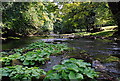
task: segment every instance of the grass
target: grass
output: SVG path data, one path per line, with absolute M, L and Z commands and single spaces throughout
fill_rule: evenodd
M 84 32 L 74 33 L 76 35 L 86 36 L 93 35 L 91 36 L 96 36 L 109 37 L 113 36 L 113 34 L 114 34 L 116 30 L 113 30 L 118 26 L 107 26 L 105 27 L 101 27 L 101 29 L 105 29 L 103 31 L 92 33 L 88 32 Z
M 21 39 L 18 37 L 8 37 L 8 39 Z
M 114 30 L 114 28 L 118 27 L 116 26 L 104 26 L 106 27 L 102 27 L 102 29 L 107 30 Z
M 111 30 L 112 31 L 104 31 L 93 33 L 89 34 L 91 35 L 96 36 L 108 37 L 113 36 L 113 35 L 115 31 Z

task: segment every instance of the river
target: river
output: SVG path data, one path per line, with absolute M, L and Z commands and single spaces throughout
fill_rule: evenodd
M 64 56 L 51 56 L 51 58 L 50 62 L 49 62 L 43 67 L 42 68 L 47 71 L 47 70 L 51 69 L 51 67 L 57 64 L 58 64 L 61 60 L 66 59 L 62 57 L 73 57 L 77 56 L 76 57 L 80 56 L 81 53 L 80 52 L 81 50 L 85 50 L 84 52 L 88 55 L 90 55 L 86 57 L 82 57 L 83 59 L 87 59 L 89 56 L 93 58 L 92 59 L 99 61 L 107 70 L 108 71 L 111 73 L 110 76 L 115 77 L 120 77 L 120 41 L 116 41 L 104 39 L 91 39 L 87 38 L 71 39 L 66 38 L 50 37 L 43 37 L 37 36 L 35 37 L 30 37 L 22 38 L 19 40 L 12 40 L 6 41 L 2 43 L 2 50 L 12 49 L 17 48 L 21 48 L 26 46 L 31 43 L 35 41 L 42 40 L 46 42 L 50 42 L 49 43 L 53 42 L 60 43 L 64 43 L 68 45 L 69 47 L 74 48 L 76 49 L 71 51 L 70 50 L 69 54 L 67 54 Z

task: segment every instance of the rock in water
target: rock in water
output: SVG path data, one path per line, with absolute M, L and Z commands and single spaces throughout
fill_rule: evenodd
M 92 68 L 93 66 L 96 70 L 97 71 L 101 71 L 102 72 L 106 71 L 106 67 L 101 64 L 100 61 L 96 60 L 92 62 Z
M 16 60 L 12 60 L 12 65 L 21 65 L 23 64 L 19 61 L 15 59 Z

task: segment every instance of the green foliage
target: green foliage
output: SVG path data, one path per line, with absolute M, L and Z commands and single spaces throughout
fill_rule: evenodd
M 113 56 L 111 56 L 109 57 L 102 62 L 108 62 L 119 61 L 120 59 L 120 58 Z
M 54 17 L 52 13 L 50 13 L 54 11 L 51 11 L 52 9 L 50 11 L 49 7 L 50 5 L 54 7 L 55 5 L 51 3 L 34 2 L 3 2 L 2 4 L 3 6 L 3 10 L 2 8 L 3 12 L 3 20 L 2 18 L 3 22 L 2 21 L 3 25 L 3 34 L 12 35 L 16 34 L 21 35 L 38 34 L 43 34 L 43 32 L 48 32 L 52 30 L 53 28 L 53 19 Z
M 39 41 L 35 42 L 29 45 L 28 46 L 21 49 L 14 49 L 7 52 L 1 52 L 1 54 L 5 54 L 1 57 L 0 58 L 1 63 L 2 61 L 3 67 L 4 68 L 0 68 L 0 73 L 1 71 L 2 75 L 0 75 L 1 79 L 3 77 L 10 77 L 10 79 L 17 80 L 29 80 L 29 81 L 33 78 L 39 79 L 41 75 L 46 74 L 43 70 L 38 68 L 39 67 L 33 67 L 29 68 L 27 67 L 23 67 L 23 65 L 28 66 L 34 65 L 38 66 L 45 63 L 45 61 L 47 61 L 50 57 L 51 54 L 57 54 L 62 52 L 63 51 L 67 50 L 69 48 L 64 44 L 48 44 L 42 41 Z M 16 63 L 16 61 L 20 63 L 22 65 L 18 65 L 14 64 L 15 61 Z M 9 66 L 11 65 L 15 65 L 17 66 Z
M 55 44 L 57 45 L 52 44 L 48 44 L 41 41 L 42 42 L 36 42 L 31 44 L 26 48 L 29 49 L 27 48 L 32 49 L 38 48 L 36 49 L 38 50 L 34 50 L 26 53 L 19 58 L 22 62 L 23 60 L 23 64 L 26 65 L 33 65 L 37 62 L 44 64 L 46 60 L 48 60 L 50 55 L 52 54 L 56 54 L 66 50 L 69 48 L 65 45 L 63 44 Z
M 91 33 L 90 35 L 96 36 L 109 37 L 113 36 L 113 35 L 115 31 L 101 31 L 103 32 Z
M 44 50 L 42 49 L 47 50 L 47 48 L 49 52 L 49 50 L 53 51 L 51 50 L 55 51 L 56 49 L 56 53 L 58 49 L 58 52 L 63 51 L 68 49 L 68 47 L 64 44 L 55 44 L 57 45 L 53 44 L 49 44 L 45 43 L 42 41 L 38 41 L 36 42 L 31 44 L 26 47 L 28 49 L 40 49 Z
M 113 36 L 116 31 L 117 30 L 113 30 L 118 26 L 104 26 L 106 27 L 102 27 L 100 28 L 105 30 L 93 33 L 87 32 L 74 33 L 75 35 L 86 36 L 91 36 L 104 37 L 109 37 Z
M 0 56 L 7 56 L 9 54 L 6 52 L 0 52 Z
M 15 54 L 3 57 L 0 57 L 0 62 L 1 60 L 3 64 L 6 65 L 11 65 L 12 61 L 13 60 L 17 59 L 22 55 L 19 53 L 15 53 Z
M 57 15 L 61 15 L 56 19 L 55 27 L 54 25 L 55 32 L 65 33 L 69 33 L 73 32 L 71 33 L 75 32 L 75 29 L 80 29 L 78 30 L 82 31 L 82 29 L 87 29 L 85 30 L 89 31 L 93 29 L 97 27 L 95 26 L 102 25 L 115 25 L 115 23 L 112 17 L 112 15 L 110 11 L 107 3 L 103 2 L 99 3 L 93 2 L 77 2 L 71 3 L 73 2 L 69 3 L 70 2 L 66 3 L 68 2 L 62 4 L 62 3 L 57 4 L 60 6 L 60 5 L 63 6 L 60 10 L 59 8 L 59 14 Z
M 12 35 L 16 34 L 19 35 L 24 35 L 37 34 L 37 35 L 41 34 L 45 34 L 45 33 L 49 34 L 50 31 L 54 30 L 55 33 L 71 33 L 75 32 L 75 29 L 78 29 L 82 31 L 82 29 L 91 30 L 95 30 L 93 29 L 99 26 L 97 25 L 115 25 L 115 23 L 113 19 L 107 3 L 103 2 L 99 3 L 93 2 L 71 2 L 61 3 L 59 2 L 55 4 L 56 3 L 50 2 L 45 3 L 41 2 L 19 2 L 13 3 L 15 2 L 3 2 L 3 9 L 2 7 L 3 13 L 3 23 L 2 21 L 3 34 Z M 5 36 L 7 35 L 2 35 Z
M 35 52 L 32 51 L 28 52 L 19 58 L 22 62 L 23 60 L 23 65 L 34 65 L 36 62 L 44 64 L 45 60 L 47 60 L 47 58 L 48 57 L 49 59 L 49 53 L 41 52 L 40 50 L 36 50 Z M 45 56 L 46 56 L 47 56 L 46 58 Z
M 17 52 L 22 53 L 22 50 L 25 48 L 21 49 L 13 49 L 12 51 L 16 53 Z
M 45 64 L 45 60 L 46 62 L 49 58 L 51 54 L 56 54 L 56 55 L 61 53 L 66 50 L 68 50 L 68 47 L 64 44 L 55 44 L 57 45 L 53 44 L 48 44 L 42 41 L 39 41 L 35 42 L 31 44 L 24 48 L 20 49 L 14 49 L 12 50 L 7 54 L 12 53 L 12 55 L 6 55 L 5 57 L 5 55 L 2 57 L 0 57 L 0 59 L 4 65 L 11 65 L 12 61 L 16 59 L 24 63 L 22 64 L 24 65 L 35 65 L 39 63 L 40 64 Z M 6 52 L 0 52 L 3 54 L 6 54 Z
M 9 79 L 20 80 L 29 80 L 29 81 L 33 78 L 35 78 L 39 79 L 41 75 L 45 75 L 46 73 L 44 70 L 40 69 L 37 67 L 31 67 L 31 68 L 20 66 L 22 65 L 17 65 L 15 66 L 9 66 L 2 68 L 0 68 L 0 70 L 2 73 L 3 78 L 5 76 L 7 76 L 11 78 Z
M 77 60 L 73 58 L 70 59 L 66 60 L 63 61 L 61 65 L 56 65 L 52 68 L 54 69 L 49 71 L 48 72 L 46 76 L 45 80 L 54 80 L 59 79 L 60 80 L 64 79 L 69 81 L 70 80 L 74 79 L 75 80 L 79 80 L 79 81 L 83 80 L 87 78 L 89 78 L 93 79 L 98 76 L 97 73 L 98 72 L 93 71 L 95 70 L 90 67 L 91 65 L 91 64 L 84 62 L 82 61 L 84 60 Z

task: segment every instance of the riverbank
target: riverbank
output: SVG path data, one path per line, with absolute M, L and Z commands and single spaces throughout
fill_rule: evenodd
M 103 39 L 116 40 L 120 40 L 120 36 L 116 34 L 116 32 L 117 26 L 104 26 L 106 27 L 101 27 L 101 29 L 102 31 L 97 32 L 93 33 L 89 32 L 84 32 L 86 31 L 76 33 L 66 34 L 56 34 L 52 33 L 48 35 L 47 34 L 45 35 L 28 35 L 25 37 L 34 37 L 38 36 L 45 37 L 52 37 L 50 36 L 54 37 L 67 38 L 74 39 L 78 39 L 82 37 L 83 38 L 98 39 L 96 38 Z M 3 40 L 3 42 L 7 40 L 18 40 L 22 38 L 22 36 L 20 37 L 14 37 L 2 38 L 1 36 L 0 40 Z
M 81 32 L 69 34 L 61 34 L 60 37 L 74 39 L 84 38 L 97 39 L 97 38 L 102 39 L 115 40 L 115 41 L 118 40 L 120 40 L 120 36 L 116 34 L 116 30 L 117 26 L 105 26 L 107 27 L 102 27 L 100 28 L 104 31 L 94 32 L 96 33 L 86 32 Z

